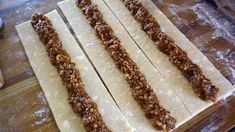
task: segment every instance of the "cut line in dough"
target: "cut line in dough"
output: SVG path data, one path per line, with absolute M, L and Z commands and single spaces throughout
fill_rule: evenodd
M 75 132 L 79 131 L 80 132 L 85 131 L 82 123 L 80 117 L 73 112 L 71 106 L 68 104 L 67 99 L 68 95 L 65 87 L 62 82 L 56 69 L 51 63 L 48 56 L 44 46 L 39 39 L 37 33 L 33 29 L 29 21 L 22 24 L 16 26 L 17 31 L 20 37 L 25 50 L 34 71 L 38 80 L 40 85 L 44 92 L 55 119 L 60 131 L 65 132 L 70 131 Z M 51 21 L 59 36 L 64 48 L 69 54 L 72 60 L 76 64 L 76 68 L 79 69 L 85 88 L 87 92 L 95 103 L 96 103 L 104 121 L 111 130 L 117 132 L 122 131 L 126 131 L 131 132 L 133 130 L 117 106 L 112 98 L 103 84 L 95 71 L 73 37 L 66 25 L 61 18 L 58 13 L 54 10 L 46 15 Z
M 67 0 L 62 2 L 58 3 L 59 6 L 62 10 L 84 49 L 93 63 L 100 75 L 102 79 L 106 85 L 125 116 L 130 123 L 133 128 L 137 131 L 156 131 L 147 120 L 144 116 L 144 114 L 141 109 L 133 98 L 131 94 L 130 88 L 124 78 L 123 74 L 116 68 L 114 63 L 112 59 L 101 43 L 101 42 L 96 36 L 94 31 L 89 24 L 86 18 L 81 11 L 76 5 L 74 0 Z M 103 13 L 104 19 L 112 28 L 115 34 L 120 40 L 121 44 L 135 62 L 139 66 L 140 70 L 145 76 L 148 82 L 152 87 L 159 100 L 161 105 L 172 113 L 170 114 L 177 119 L 177 127 L 183 123 L 191 117 L 190 112 L 186 109 L 184 105 L 174 91 L 172 86 L 169 86 L 167 82 L 162 77 L 131 38 L 119 22 L 108 8 L 103 1 L 92 0 L 93 3 L 98 5 L 98 9 Z
M 142 31 L 141 26 L 133 17 L 130 13 L 130 11 L 125 7 L 124 3 L 120 0 L 112 1 L 114 0 L 104 0 L 106 4 L 119 20 L 135 41 L 140 48 L 144 51 L 145 55 L 149 58 L 152 63 L 158 70 L 165 79 L 168 80 L 171 85 L 174 86 L 175 90 L 192 115 L 195 115 L 202 111 L 214 103 L 204 101 L 197 97 L 193 91 L 191 86 L 188 81 L 174 65 L 170 63 L 168 57 L 159 51 L 154 43 L 144 31 Z M 190 59 L 195 63 L 199 65 L 203 72 L 206 77 L 212 81 L 212 84 L 216 85 L 220 90 L 217 97 L 218 100 L 222 99 L 232 94 L 235 89 L 234 88 L 227 79 L 225 79 L 208 59 L 187 39 L 170 21 L 155 5 L 151 0 L 139 0 L 143 5 L 147 9 L 151 15 L 153 15 L 160 25 L 164 32 L 174 40 L 175 40 L 177 45 L 187 52 Z
M 124 79 L 120 79 L 122 75 L 121 74 L 110 61 L 112 61 L 107 54 L 100 43 L 101 43 L 92 32 L 94 32 L 83 15 L 78 8 L 74 3 L 74 0 L 68 0 L 58 4 L 62 10 L 83 46 L 86 51 L 109 89 L 111 93 L 121 109 L 124 114 L 134 128 L 138 131 L 144 130 L 149 131 L 153 130 L 149 127 L 143 119 L 143 124 L 138 124 L 139 122 L 131 117 L 132 116 L 139 112 L 142 113 L 136 109 L 132 109 L 129 105 L 135 108 L 136 106 L 135 102 L 129 97 L 130 93 L 125 95 L 125 92 L 130 92 L 125 88 L 129 87 L 124 83 Z M 122 22 L 121 18 L 117 20 L 109 10 L 111 9 L 117 15 L 113 9 L 117 9 L 122 16 L 124 20 L 131 22 L 135 22 L 135 19 L 129 20 L 132 16 L 125 17 L 125 13 L 127 9 L 123 9 L 124 5 L 120 7 L 118 3 L 122 1 L 104 0 L 107 3 L 104 5 L 103 1 L 97 1 L 93 0 L 93 2 L 97 4 L 99 9 L 103 14 L 105 18 L 109 25 L 113 28 L 115 33 L 121 40 L 123 46 L 131 56 L 135 62 L 139 62 L 138 65 L 143 72 L 143 73 L 147 75 L 142 68 L 147 66 L 142 60 L 138 60 L 138 58 L 141 58 L 139 54 L 143 54 L 141 50 L 143 50 L 149 59 L 151 60 L 144 49 L 139 45 L 142 49 L 138 49 L 133 43 L 133 40 L 130 40 L 130 38 L 119 22 Z M 224 93 L 220 92 L 218 96 L 225 97 L 229 96 L 232 92 L 234 90 L 232 85 L 223 77 L 199 50 L 175 27 L 151 1 L 147 0 L 146 1 L 142 0 L 144 6 L 149 5 L 146 7 L 151 9 L 150 13 L 154 12 L 154 17 L 162 18 L 160 25 L 165 29 L 167 29 L 166 33 L 174 39 L 175 39 L 177 43 L 181 42 L 183 44 L 180 47 L 188 52 L 189 52 L 189 49 L 194 50 L 198 54 L 198 58 L 202 57 L 205 62 L 205 59 L 211 68 L 212 66 L 212 71 L 206 74 L 213 73 L 207 76 L 210 78 L 215 75 L 214 74 L 218 75 L 216 79 L 213 80 L 213 84 L 215 84 L 220 87 L 223 86 L 227 87 Z M 181 114 L 172 112 L 177 115 L 185 116 L 184 120 L 177 124 L 177 126 L 188 120 L 212 104 L 201 100 L 195 95 L 192 90 L 188 90 L 181 92 L 189 87 L 186 86 L 189 85 L 187 81 L 183 81 L 184 87 L 180 88 L 171 83 L 166 85 L 171 86 L 171 92 L 177 97 L 183 97 L 179 100 L 187 107 L 181 111 L 187 111 L 186 115 Z M 132 37 L 136 35 L 140 35 L 139 38 L 142 38 L 143 44 L 152 43 L 144 38 L 146 34 L 142 34 L 141 30 L 135 30 L 135 24 L 131 26 L 127 26 L 123 23 L 122 23 Z M 155 64 L 151 61 L 155 65 L 155 71 L 150 74 L 157 73 L 155 76 L 159 75 L 158 71 L 160 71 L 160 74 L 164 75 Z M 149 53 L 155 54 L 156 46 L 150 44 L 148 48 L 150 50 L 151 48 L 154 52 Z M 155 57 L 159 59 L 159 63 L 167 63 L 168 59 Z M 155 93 L 163 93 L 165 89 L 159 89 Z M 127 29 L 128 27 L 133 30 L 134 30 L 135 34 L 131 34 L 131 32 Z M 104 6 L 108 6 L 111 2 L 114 7 L 108 8 Z M 115 80 L 107 77 L 112 76 L 112 75 L 116 77 Z M 131 101 L 130 102 L 127 107 L 125 100 Z M 165 77 L 161 77 L 160 81 L 168 78 Z M 183 78 L 179 76 L 172 76 L 175 78 Z M 210 70 L 203 69 L 203 72 L 210 71 Z M 169 63 L 168 67 L 172 68 L 171 63 Z M 97 60 L 97 58 L 101 58 L 106 57 L 101 60 Z M 169 109 L 172 113 L 170 106 L 165 108 Z M 195 61 L 192 56 L 188 56 L 194 61 Z M 159 102 L 164 105 L 164 100 Z M 171 74 L 170 71 L 167 70 L 166 73 Z M 176 93 L 175 95 L 175 90 L 181 91 Z M 192 45 L 189 48 L 186 44 Z M 114 87 L 121 87 L 119 90 Z M 176 82 L 181 84 L 181 80 Z M 197 107 L 197 102 L 201 107 Z M 180 71 L 175 70 L 176 74 Z M 150 78 L 149 80 L 153 81 L 154 79 Z M 111 82 L 116 82 L 116 84 L 112 84 Z M 133 49 L 137 48 L 134 53 Z M 170 91 L 166 93 L 170 95 Z M 184 100 L 187 98 L 188 102 Z M 145 129 L 141 127 L 144 125 Z M 125 99 L 121 98 L 125 96 Z M 110 2 L 108 5 L 108 1 Z M 138 25 L 136 28 L 138 29 Z M 198 65 L 202 67 L 202 65 Z M 216 80 L 220 79 L 220 81 Z

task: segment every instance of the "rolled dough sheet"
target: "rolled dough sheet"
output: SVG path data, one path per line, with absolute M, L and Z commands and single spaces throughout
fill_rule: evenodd
M 144 114 L 141 109 L 133 98 L 131 94 L 130 88 L 124 78 L 124 75 L 116 68 L 114 63 L 112 59 L 101 43 L 101 42 L 96 36 L 94 31 L 89 24 L 87 20 L 80 10 L 76 5 L 74 0 L 69 0 L 58 3 L 59 6 L 62 10 L 76 34 L 86 52 L 96 68 L 104 82 L 127 119 L 135 130 L 140 132 L 145 131 L 156 131 L 147 120 L 144 116 Z M 154 90 L 160 102 L 164 107 L 170 111 L 173 116 L 177 119 L 177 127 L 191 117 L 190 112 L 187 110 L 182 102 L 174 91 L 172 86 L 169 86 L 167 82 L 162 77 L 131 38 L 119 22 L 108 8 L 103 1 L 99 0 L 92 0 L 93 3 L 97 4 L 99 9 L 103 14 L 105 20 L 113 29 L 117 37 L 121 40 L 121 44 L 126 50 L 129 54 L 132 59 L 136 62 L 140 69 L 145 75 L 147 80 Z
M 121 0 L 104 0 L 107 5 L 112 11 L 132 37 L 140 48 L 143 50 L 145 54 L 166 80 L 173 86 L 175 91 L 179 96 L 185 105 L 192 115 L 196 115 L 197 114 L 208 107 L 213 103 L 203 101 L 194 94 L 192 87 L 186 79 L 174 65 L 170 63 L 168 57 L 159 51 L 154 43 L 141 28 L 140 24 L 132 17 L 129 11 L 125 6 Z M 185 37 L 168 19 L 155 5 L 151 0 L 139 0 L 143 5 L 156 19 L 159 23 L 163 31 L 177 42 L 178 46 L 185 50 L 188 54 L 190 59 L 201 67 L 205 76 L 211 80 L 213 84 L 214 84 L 221 90 L 218 94 L 218 100 L 228 96 L 235 90 L 233 86 L 229 82 L 228 80 L 223 77 L 220 73 L 206 57 Z
M 80 132 L 85 131 L 82 123 L 80 117 L 73 112 L 71 106 L 68 104 L 67 99 L 68 95 L 65 86 L 63 85 L 58 73 L 55 67 L 51 65 L 50 61 L 44 46 L 39 39 L 37 34 L 33 29 L 29 21 L 22 24 L 16 26 L 16 28 L 20 37 L 33 69 L 44 92 L 48 102 L 56 121 L 59 128 L 62 132 L 72 131 L 76 132 Z M 80 70 L 81 76 L 87 92 L 98 106 L 99 111 L 108 127 L 113 131 L 119 132 L 120 131 L 132 131 L 132 129 L 127 121 L 115 103 L 93 68 L 73 37 L 69 30 L 58 13 L 54 10 L 46 15 L 51 20 L 53 25 L 57 31 L 60 38 L 63 44 L 64 49 L 68 52 L 73 62 L 75 62 L 77 68 Z

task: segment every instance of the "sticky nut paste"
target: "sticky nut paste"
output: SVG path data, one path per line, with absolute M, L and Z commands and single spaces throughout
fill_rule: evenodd
M 85 130 L 89 132 L 108 132 L 110 131 L 105 124 L 98 110 L 96 103 L 92 101 L 91 97 L 87 94 L 84 88 L 84 85 L 81 80 L 79 70 L 75 68 L 75 64 L 72 62 L 70 57 L 68 53 L 63 49 L 62 44 L 55 29 L 54 29 L 52 24 L 50 20 L 45 16 L 39 13 L 32 15 L 32 18 L 31 23 L 34 29 L 37 33 L 41 41 L 42 41 L 46 48 L 46 50 L 52 64 L 56 67 L 59 74 L 62 80 L 64 85 L 66 86 L 68 94 L 68 101 L 72 108 L 74 112 L 79 114 L 82 119 L 84 126 Z
M 206 101 L 210 100 L 212 101 L 216 101 L 216 97 L 219 90 L 216 86 L 212 85 L 211 81 L 205 77 L 200 67 L 192 62 L 187 55 L 187 53 L 177 46 L 173 39 L 172 39 L 164 33 L 161 31 L 160 26 L 153 16 L 148 12 L 138 0 L 122 0 L 131 13 L 132 16 L 141 24 L 142 30 L 146 32 L 151 39 L 155 42 L 159 50 L 168 56 L 169 56 L 169 61 L 176 66 L 187 79 L 190 83 L 191 84 L 194 91 L 201 99 Z
M 155 128 L 159 130 L 169 130 L 174 128 L 176 121 L 170 114 L 170 112 L 163 108 L 159 103 L 159 101 L 150 85 L 148 83 L 145 77 L 140 71 L 138 67 L 135 62 L 131 59 L 125 49 L 121 46 L 120 41 L 115 35 L 111 28 L 103 19 L 102 13 L 98 10 L 97 5 L 92 4 L 91 0 L 78 0 L 77 5 L 81 10 L 86 17 L 89 22 L 91 26 L 95 31 L 96 35 L 102 42 L 105 48 L 109 53 L 114 61 L 118 69 L 119 69 L 125 74 L 125 78 L 129 85 L 133 96 L 140 106 L 145 113 L 146 118 L 150 121 Z

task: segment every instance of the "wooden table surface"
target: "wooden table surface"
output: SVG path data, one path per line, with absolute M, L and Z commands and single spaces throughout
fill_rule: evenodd
M 30 19 L 32 13 L 39 12 L 46 13 L 56 8 L 63 17 L 63 15 L 57 6 L 56 3 L 62 0 L 0 0 L 0 16 L 4 22 L 4 29 L 0 32 L 4 34 L 4 38 L 0 40 L 0 69 L 2 70 L 5 80 L 5 84 L 0 93 L 0 131 L 58 131 L 58 128 L 43 93 L 30 65 L 14 26 Z M 171 21 L 199 48 L 220 71 L 234 86 L 235 82 L 235 25 L 227 20 L 225 16 L 214 9 L 208 4 L 199 0 L 198 1 L 188 0 L 153 0 L 154 2 Z M 175 131 L 213 131 L 211 130 L 225 131 L 235 125 L 235 93 L 234 95 L 215 104 L 195 117 L 179 128 Z

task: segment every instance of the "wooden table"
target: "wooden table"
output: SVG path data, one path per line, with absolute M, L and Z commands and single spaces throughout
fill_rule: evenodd
M 41 89 L 30 65 L 14 26 L 30 19 L 33 12 L 41 12 L 46 13 L 56 8 L 63 17 L 63 15 L 56 4 L 59 0 L 0 0 L 0 15 L 3 19 L 5 24 L 2 33 L 4 33 L 4 39 L 0 40 L 0 67 L 2 70 L 5 81 L 4 89 L 0 91 L 0 131 L 30 131 L 34 130 L 41 131 L 58 131 L 58 128 L 48 105 L 45 97 Z M 229 35 L 228 29 L 225 28 L 219 23 L 212 17 L 206 13 L 205 9 L 209 5 L 199 1 L 195 2 L 187 0 L 163 0 L 153 0 L 156 4 L 173 23 L 200 49 L 221 72 L 231 83 L 235 84 L 235 53 L 234 38 Z M 235 95 L 234 95 L 214 105 L 198 115 L 187 123 L 176 130 L 177 131 L 184 131 L 213 130 L 224 131 L 229 129 L 233 125 L 235 125 Z M 235 28 L 228 23 L 230 29 L 235 29 Z M 219 18 L 225 18 L 222 14 Z M 226 25 L 226 19 L 224 23 Z

